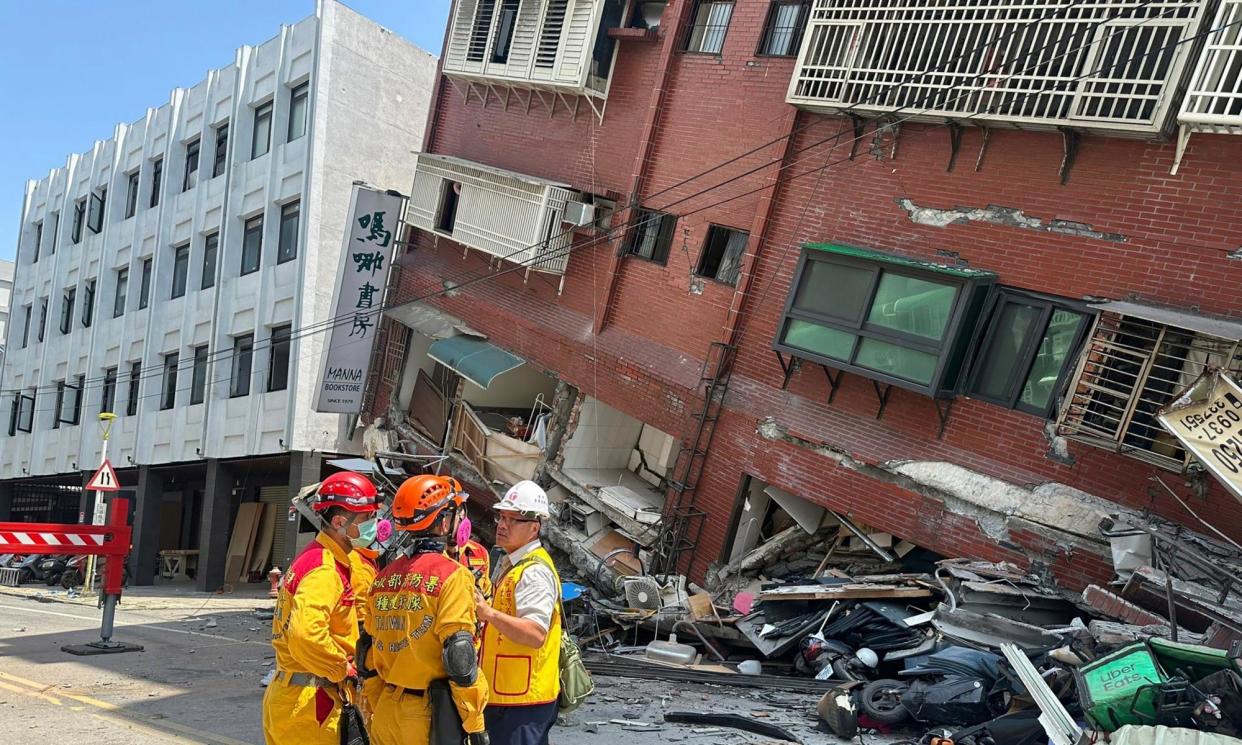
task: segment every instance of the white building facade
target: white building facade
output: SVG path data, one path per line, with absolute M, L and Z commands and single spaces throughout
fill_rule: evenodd
M 13 511 L 23 485 L 80 483 L 100 463 L 100 412 L 115 412 L 108 453 L 124 484 L 136 488 L 134 576 L 142 583 L 155 569 L 155 553 L 168 547 L 197 552 L 199 587 L 216 586 L 238 503 L 287 501 L 289 488 L 317 479 L 322 456 L 359 450 L 347 416 L 315 412 L 313 396 L 354 181 L 402 192 L 411 183 L 435 76 L 435 57 L 332 0 L 319 0 L 314 13 L 261 45 L 237 49 L 234 61 L 154 108 L 37 182 L 28 182 L 24 201 L 7 349 L 1 381 L 9 420 L 0 455 L 0 521 Z M 273 547 L 272 560 L 283 567 L 295 544 L 295 535 Z

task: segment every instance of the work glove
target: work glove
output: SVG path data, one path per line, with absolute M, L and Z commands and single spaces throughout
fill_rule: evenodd
M 490 745 L 490 739 L 488 734 L 485 730 L 480 732 L 468 733 L 463 741 L 463 745 Z

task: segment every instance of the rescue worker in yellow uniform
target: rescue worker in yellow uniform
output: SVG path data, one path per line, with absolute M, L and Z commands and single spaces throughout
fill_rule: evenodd
M 480 592 L 476 597 L 477 611 L 484 628 L 479 664 L 492 689 L 486 716 L 487 730 L 493 745 L 549 745 L 548 735 L 557 718 L 561 637 L 560 580 L 551 558 L 538 539 L 542 522 L 549 517 L 546 492 L 531 480 L 516 483 L 495 507 L 497 518 L 496 542 L 507 554 L 497 564 L 494 600 L 489 604 Z
M 365 667 L 367 650 L 362 645 L 361 636 L 368 604 L 369 592 L 379 568 L 378 562 L 383 543 L 391 534 L 391 526 L 388 520 L 378 520 L 373 523 L 374 529 L 359 537 L 370 541 L 364 546 L 357 546 L 350 554 L 353 585 L 355 589 L 355 602 L 360 630 L 360 638 L 357 650 L 355 665 L 359 672 L 364 705 L 360 706 L 364 719 L 368 722 L 382 685 L 380 679 Z
M 492 593 L 490 555 L 483 545 L 472 539 L 472 523 L 466 515 L 465 504 L 468 496 L 457 481 L 450 477 L 445 477 L 453 490 L 455 502 L 458 504 L 460 517 L 452 533 L 454 539 L 449 550 L 449 555 L 469 570 L 474 577 L 476 586 L 487 600 L 491 601 Z
M 449 483 L 441 477 L 426 475 L 409 478 L 397 489 L 390 513 L 395 530 L 413 533 L 413 541 L 380 571 L 371 589 L 365 630 L 374 640 L 368 660 L 384 683 L 372 716 L 369 734 L 374 745 L 428 745 L 433 728 L 438 732 L 454 730 L 448 741 L 470 745 L 488 745 L 483 715 L 488 698 L 487 682 L 479 673 L 475 642 L 476 623 L 473 576 L 445 554 L 449 532 L 454 526 L 460 506 Z M 435 706 L 450 697 L 447 707 Z
M 374 518 L 378 497 L 374 485 L 363 475 L 347 471 L 331 475 L 323 481 L 310 502 L 307 514 L 320 530 L 314 541 L 294 559 L 281 581 L 273 618 L 272 639 L 276 661 L 276 673 L 267 687 L 263 702 L 263 727 L 266 745 L 338 745 L 341 710 L 340 684 L 355 675 L 353 657 L 359 632 L 353 587 L 353 565 L 348 555 Z

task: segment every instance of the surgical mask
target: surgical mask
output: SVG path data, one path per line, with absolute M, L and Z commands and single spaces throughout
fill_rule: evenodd
M 469 518 L 463 517 L 459 524 L 455 537 L 455 545 L 459 547 L 465 546 L 470 539 L 472 531 L 472 524 Z
M 376 541 L 378 530 L 378 520 L 374 519 L 370 519 L 359 525 L 359 537 L 349 539 L 355 548 L 366 548 Z

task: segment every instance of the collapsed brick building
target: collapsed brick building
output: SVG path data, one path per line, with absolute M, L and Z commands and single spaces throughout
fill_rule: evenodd
M 1218 530 L 1242 539 L 1242 509 L 1156 422 L 1156 411 L 1209 367 L 1242 368 L 1237 288 L 1242 285 L 1241 1 L 1184 0 L 1153 5 L 1034 2 L 996 14 L 978 0 L 951 11 L 927 1 L 755 0 L 629 3 L 618 0 L 457 0 L 451 12 L 432 111 L 406 216 L 410 239 L 395 271 L 373 370 L 371 416 L 399 416 L 428 453 L 445 444 L 493 485 L 533 474 L 567 502 L 569 533 L 603 550 L 638 544 L 652 560 L 696 578 L 757 548 L 788 526 L 837 518 L 941 554 L 1038 565 L 1072 589 L 1110 579 L 1112 566 L 1096 525 L 1110 511 L 1146 512 L 1202 529 L 1158 477 Z

